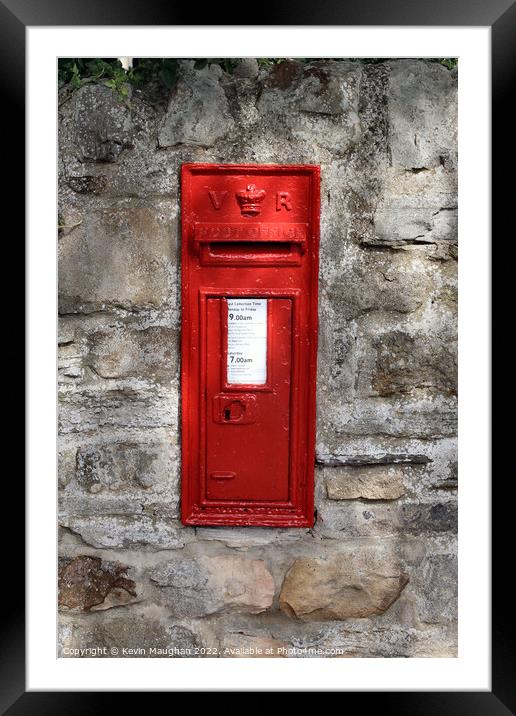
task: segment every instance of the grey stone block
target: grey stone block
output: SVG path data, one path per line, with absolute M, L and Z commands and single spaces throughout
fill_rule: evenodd
M 78 158 L 82 161 L 101 162 L 114 162 L 124 149 L 132 146 L 132 120 L 129 108 L 112 89 L 99 85 L 86 85 L 78 90 L 74 98 L 74 132 L 75 144 Z
M 85 516 L 78 515 L 61 517 L 60 524 L 80 536 L 85 543 L 94 547 L 102 549 L 126 549 L 134 547 L 144 547 L 160 550 L 182 548 L 184 544 L 182 530 L 177 526 L 172 526 L 169 521 L 138 515 L 95 515 Z
M 389 82 L 389 131 L 392 162 L 408 169 L 437 166 L 447 161 L 456 167 L 457 137 L 457 77 L 443 66 L 423 60 L 404 60 L 391 63 Z
M 97 308 L 103 308 L 107 304 L 132 309 L 140 307 L 162 307 L 167 299 L 174 259 L 171 250 L 171 240 L 174 224 L 166 210 L 161 213 L 150 206 L 91 209 L 85 207 L 80 225 L 59 241 L 59 287 L 60 309 L 63 313 L 80 312 L 82 304 L 93 304 Z
M 181 67 L 179 79 L 171 94 L 167 111 L 159 130 L 158 140 L 161 147 L 170 147 L 182 144 L 210 147 L 227 134 L 233 126 L 226 95 L 218 80 L 218 74 L 215 67 L 207 67 L 202 70 L 195 70 L 190 63 L 183 62 Z

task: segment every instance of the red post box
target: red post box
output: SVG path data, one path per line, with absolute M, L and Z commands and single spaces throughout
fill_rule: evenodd
M 320 172 L 317 166 L 185 164 L 182 171 L 182 521 L 190 525 L 239 525 L 304 527 L 313 526 L 316 359 Z

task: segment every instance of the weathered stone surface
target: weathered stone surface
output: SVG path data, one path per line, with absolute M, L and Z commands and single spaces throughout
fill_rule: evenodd
M 99 558 L 85 555 L 81 555 L 70 559 L 63 558 L 60 562 L 58 587 L 59 593 L 59 606 L 84 611 L 107 609 L 111 607 L 126 604 L 136 597 L 136 587 L 135 582 L 126 576 L 128 567 L 117 563 L 103 561 Z
M 58 479 L 60 487 L 64 487 L 73 479 L 75 471 L 76 450 L 72 448 L 73 449 L 63 449 L 58 452 Z
M 75 103 L 74 122 L 74 135 L 78 158 L 83 161 L 114 162 L 123 149 L 132 146 L 132 123 L 130 111 L 125 103 L 110 89 L 101 85 L 86 85 L 78 90 L 73 99 Z
M 219 641 L 222 645 L 226 636 L 235 634 L 248 635 L 264 634 L 289 645 L 286 656 L 290 658 L 342 658 L 451 657 L 457 656 L 457 623 L 424 624 L 413 622 L 414 608 L 411 601 L 414 590 L 413 575 L 411 570 L 411 580 L 398 599 L 384 613 L 365 618 L 349 618 L 342 620 L 318 621 L 294 619 L 280 611 L 268 612 L 257 616 L 238 614 L 221 615 L 210 620 L 211 625 L 219 636 Z
M 457 582 L 457 558 L 455 554 L 446 554 L 442 555 L 430 555 L 423 561 L 421 573 L 418 577 L 421 581 L 419 610 L 419 616 L 422 622 L 431 623 L 454 622 L 457 618 L 458 605 Z
M 402 246 L 407 243 L 436 243 L 444 241 L 457 242 L 458 222 L 457 195 L 444 195 L 439 197 L 423 198 L 406 196 L 396 197 L 387 197 L 379 204 L 374 217 L 375 237 L 366 241 L 371 245 L 389 245 L 393 247 Z
M 411 502 L 399 504 L 383 503 L 368 505 L 347 501 L 338 504 L 330 501 L 320 503 L 318 507 L 318 517 L 315 529 L 326 536 L 341 537 L 359 537 L 379 535 L 416 534 L 449 532 L 453 534 L 457 529 L 457 510 L 455 502 L 435 502 L 431 503 Z
M 339 452 L 335 454 L 328 451 L 328 447 L 320 444 L 316 456 L 316 476 L 322 489 L 323 477 L 329 468 L 366 467 L 378 465 L 389 466 L 398 466 L 403 470 L 404 476 L 405 496 L 402 503 L 418 502 L 422 503 L 427 502 L 434 503 L 440 500 L 455 502 L 456 495 L 448 496 L 446 491 L 441 495 L 435 495 L 439 485 L 456 478 L 457 452 L 456 439 L 452 436 L 435 440 L 411 440 L 404 438 L 392 438 L 388 437 L 379 440 L 377 436 L 347 438 L 340 443 Z M 321 489 L 320 499 L 326 498 L 326 491 Z M 409 449 L 407 453 L 397 452 L 402 449 Z
M 224 639 L 221 646 L 221 656 L 229 658 L 282 658 L 286 657 L 289 646 L 288 642 L 282 642 L 268 637 L 260 636 L 254 636 L 243 634 L 228 634 Z
M 160 147 L 169 147 L 181 144 L 211 147 L 231 130 L 233 123 L 224 91 L 218 80 L 220 70 L 214 65 L 196 71 L 190 63 L 184 62 L 181 67 L 180 76 L 170 98 L 168 109 L 159 130 L 158 139 Z
M 68 442 L 79 447 L 69 447 L 61 456 L 59 502 L 59 509 L 62 515 L 89 517 L 102 514 L 107 518 L 113 515 L 133 515 L 138 512 L 164 520 L 178 518 L 180 472 L 178 437 L 162 431 L 161 440 L 154 430 L 147 434 L 140 432 L 136 443 L 133 431 L 118 430 L 99 434 L 94 441 L 71 434 Z
M 221 596 L 225 603 L 225 608 L 243 608 L 252 612 L 260 612 L 271 606 L 275 588 L 273 578 L 262 560 L 249 560 L 231 556 L 219 556 L 211 558 L 206 564 L 210 575 L 210 585 L 214 592 Z
M 349 619 L 339 624 L 327 633 L 326 637 L 307 647 L 321 651 L 323 653 L 305 654 L 317 658 L 322 656 L 344 658 L 452 658 L 457 656 L 457 636 L 456 629 L 440 626 L 429 626 L 424 631 L 410 627 L 397 625 L 387 629 L 372 623 L 372 619 L 362 620 L 367 633 L 355 626 L 357 622 L 348 628 Z
M 389 126 L 390 148 L 392 162 L 408 169 L 431 167 L 448 162 L 455 167 L 457 146 L 457 75 L 436 63 L 414 60 L 400 60 L 390 64 L 389 87 Z
M 105 191 L 107 184 L 107 177 L 104 175 L 86 175 L 74 176 L 70 175 L 66 180 L 69 187 L 74 191 L 81 194 L 92 194 L 97 195 L 101 194 Z
M 401 468 L 393 466 L 371 466 L 360 468 L 326 468 L 325 473 L 325 479 L 328 497 L 333 500 L 363 499 L 370 500 L 394 500 L 404 495 L 403 472 Z
M 247 559 L 242 557 L 229 555 L 221 555 L 210 557 L 203 556 L 197 559 L 178 559 L 168 562 L 152 571 L 150 577 L 157 584 L 166 603 L 177 616 L 202 616 L 219 612 L 241 611 L 251 613 L 260 613 L 271 606 L 274 594 L 274 581 L 263 560 Z
M 73 343 L 75 339 L 75 332 L 74 328 L 70 324 L 66 322 L 60 317 L 58 323 L 58 346 L 64 346 Z
M 448 463 L 448 472 L 444 475 L 439 475 L 438 478 L 432 486 L 434 490 L 458 490 L 458 465 L 456 456 L 454 456 L 453 461 Z
M 287 615 L 304 620 L 335 620 L 352 618 L 362 618 L 383 613 L 399 596 L 409 579 L 392 557 L 388 558 L 385 553 L 376 553 L 370 549 L 365 548 L 360 553 L 346 552 L 326 558 L 303 558 L 296 560 L 286 575 L 279 598 L 280 609 Z
M 413 396 L 396 396 L 363 398 L 348 403 L 336 401 L 324 386 L 319 383 L 318 390 L 318 399 L 319 409 L 317 433 L 319 453 L 338 453 L 343 442 L 352 438 L 365 438 L 376 435 L 384 438 L 429 439 L 437 439 L 457 435 L 456 397 L 417 393 Z
M 258 545 L 267 545 L 273 543 L 294 542 L 303 538 L 309 531 L 308 529 L 292 528 L 278 528 L 228 527 L 201 527 L 196 529 L 196 535 L 199 540 L 220 541 L 233 548 L 248 548 Z
M 81 378 L 83 374 L 81 349 L 72 341 L 59 345 L 58 354 L 58 378 L 60 383 L 72 383 L 77 379 Z
M 89 336 L 89 354 L 86 364 L 92 367 L 99 376 L 103 378 L 146 377 L 164 380 L 169 379 L 175 375 L 178 369 L 179 360 L 178 355 L 178 336 L 176 331 L 168 328 L 152 326 L 142 330 L 134 330 L 120 326 L 99 330 Z
M 252 79 L 256 77 L 259 72 L 259 68 L 257 60 L 254 58 L 241 58 L 233 71 L 234 76 L 241 78 L 248 79 Z
M 84 542 L 96 548 L 108 548 L 115 549 L 137 547 L 142 546 L 160 550 L 181 548 L 185 545 L 180 528 L 171 525 L 166 521 L 139 515 L 109 515 L 83 516 L 63 516 L 60 521 L 61 525 L 80 535 Z
M 330 451 L 339 451 L 339 446 L 347 436 L 371 435 L 418 437 L 438 437 L 444 434 L 456 435 L 456 389 L 457 373 L 456 304 L 452 303 L 456 290 L 455 269 L 430 269 L 417 251 L 406 252 L 390 261 L 391 251 L 371 252 L 365 264 L 362 259 L 363 251 L 353 250 L 344 263 L 342 279 L 334 267 L 328 269 L 322 281 L 320 308 L 318 395 L 318 442 L 331 446 Z
M 126 308 L 161 306 L 166 299 L 172 262 L 171 247 L 173 224 L 166 211 L 161 213 L 148 206 L 136 207 L 121 207 L 93 210 L 85 210 L 79 226 L 62 238 L 59 243 L 59 289 L 60 311 L 64 313 L 80 312 L 85 303 L 100 307 L 107 303 Z
M 456 533 L 458 522 L 458 511 L 456 501 L 438 502 L 426 504 L 407 504 L 401 506 L 403 532 L 418 534 L 427 531 Z
M 401 315 L 412 313 L 422 306 L 431 286 L 430 278 L 419 256 L 407 252 L 388 255 L 382 252 L 374 253 L 358 248 L 351 248 L 346 250 L 345 258 L 340 265 L 330 264 L 322 269 L 322 284 L 321 307 L 324 312 L 326 307 L 335 314 L 338 326 L 344 322 L 375 311 L 390 312 Z
M 64 657 L 87 658 L 95 657 L 106 658 L 197 658 L 200 654 L 201 640 L 199 636 L 185 626 L 178 624 L 171 624 L 156 618 L 151 614 L 129 613 L 125 616 L 114 616 L 110 613 L 102 613 L 102 621 L 97 619 L 93 622 L 91 615 L 87 621 L 71 620 L 62 617 L 59 639 L 59 656 Z
M 430 168 L 407 170 L 396 166 L 387 168 L 383 175 L 384 182 L 372 215 L 374 231 L 360 238 L 360 243 L 372 246 L 386 246 L 397 248 L 409 245 L 436 244 L 440 246 L 444 243 L 451 249 L 457 241 L 457 172 L 447 170 L 443 165 Z M 443 261 L 452 255 L 448 252 L 442 252 Z M 431 257 L 432 253 L 427 250 L 426 256 Z
M 266 81 L 257 106 L 262 115 L 279 115 L 281 119 L 276 126 L 278 131 L 286 136 L 290 135 L 299 141 L 314 142 L 324 148 L 342 152 L 359 140 L 361 128 L 358 112 L 361 66 L 356 63 L 315 63 L 308 66 L 298 62 L 287 60 L 275 66 Z
M 373 379 L 373 388 L 382 396 L 405 393 L 418 388 L 433 389 L 445 394 L 457 394 L 457 347 L 456 340 L 445 342 L 441 340 L 437 342 L 433 336 L 420 333 L 412 334 L 399 330 L 387 332 L 376 337 L 373 344 L 376 351 L 376 367 Z M 450 332 L 453 332 L 453 320 L 450 316 Z
M 431 462 L 431 458 L 424 454 L 412 453 L 380 453 L 378 454 L 343 454 L 335 455 L 320 453 L 316 453 L 316 464 L 329 467 L 351 466 L 356 467 L 365 467 L 399 465 L 425 465 Z
M 155 387 L 147 382 L 134 380 L 134 381 L 119 382 L 115 385 L 97 385 L 71 392 L 62 393 L 60 398 L 59 429 L 61 434 L 97 430 L 104 426 L 109 426 L 140 429 L 177 426 L 178 415 L 177 410 L 177 392 L 173 392 L 167 387 Z
M 163 445 L 140 445 L 136 443 L 115 443 L 78 448 L 76 456 L 76 473 L 75 478 L 78 485 L 91 492 L 97 493 L 104 489 L 117 490 L 125 484 L 132 484 L 145 488 L 149 488 L 158 482 L 161 476 L 160 471 L 166 469 L 166 464 Z

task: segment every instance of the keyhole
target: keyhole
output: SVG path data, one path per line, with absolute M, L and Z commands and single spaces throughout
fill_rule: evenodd
M 240 401 L 233 401 L 226 407 L 223 410 L 224 421 L 233 422 L 239 421 L 244 413 L 245 407 Z

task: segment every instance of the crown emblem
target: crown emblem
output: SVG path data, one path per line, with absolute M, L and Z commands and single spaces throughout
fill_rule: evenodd
M 253 216 L 258 215 L 261 211 L 260 201 L 262 202 L 266 193 L 264 189 L 257 189 L 254 184 L 248 184 L 245 190 L 242 190 L 236 193 L 236 197 L 241 209 L 242 215 L 249 216 Z

